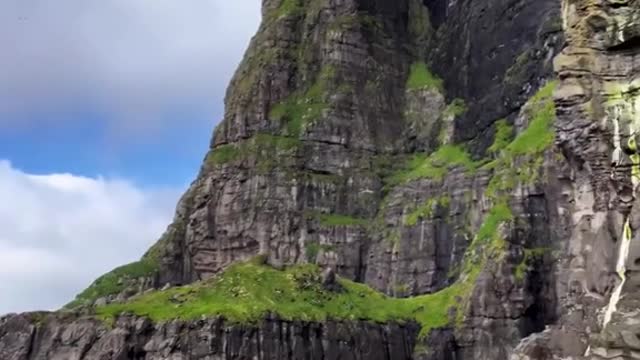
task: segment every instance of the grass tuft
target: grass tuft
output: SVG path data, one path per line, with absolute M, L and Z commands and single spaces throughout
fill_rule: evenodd
M 399 171 L 390 176 L 387 180 L 391 185 L 400 184 L 419 179 L 428 179 L 441 180 L 453 167 L 462 167 L 468 171 L 474 171 L 480 164 L 472 160 L 470 156 L 461 146 L 453 145 L 444 145 L 430 155 L 422 154 L 415 154 L 408 162 L 405 169 Z
M 424 62 L 416 62 L 411 65 L 410 74 L 406 86 L 407 90 L 435 89 L 443 93 L 444 89 L 443 81 L 431 72 L 427 66 Z
M 295 152 L 299 147 L 301 143 L 298 139 L 280 136 L 275 136 L 267 134 L 257 134 L 251 138 L 232 144 L 222 145 L 215 148 L 208 154 L 205 160 L 205 164 L 212 167 L 217 167 L 241 160 L 245 160 L 250 157 L 254 157 L 256 161 L 256 169 L 259 172 L 267 172 L 276 165 L 279 156 Z
M 448 195 L 437 198 L 430 199 L 424 204 L 419 206 L 406 217 L 404 221 L 404 226 L 415 226 L 420 219 L 424 219 L 432 217 L 434 212 L 437 207 L 448 207 L 451 199 Z
M 457 117 L 462 115 L 467 112 L 468 109 L 463 99 L 459 98 L 455 98 L 446 108 L 443 115 L 448 116 Z
M 513 132 L 513 126 L 509 125 L 506 119 L 501 119 L 496 122 L 495 126 L 496 130 L 495 132 L 494 141 L 492 145 L 488 150 L 492 155 L 497 155 L 510 144 Z
M 522 262 L 516 266 L 515 271 L 515 276 L 516 280 L 520 281 L 524 280 L 531 265 L 531 262 L 541 258 L 547 254 L 551 252 L 551 248 L 541 247 L 540 248 L 526 249 L 524 251 L 524 256 Z
M 335 77 L 335 68 L 331 66 L 325 66 L 321 71 L 315 84 L 308 89 L 305 93 L 295 93 L 280 103 L 274 105 L 269 113 L 269 117 L 274 120 L 285 122 L 285 128 L 287 136 L 296 138 L 300 136 L 306 124 L 314 121 L 322 117 L 324 110 L 328 108 L 326 97 L 329 85 Z
M 144 277 L 152 276 L 158 268 L 157 260 L 150 258 L 143 258 L 142 260 L 119 267 L 95 280 L 88 288 L 76 296 L 74 300 L 64 307 L 68 309 L 72 309 L 79 306 L 90 305 L 98 299 L 108 296 L 118 294 L 124 290 L 127 285 L 125 280 L 131 280 Z
M 553 144 L 555 135 L 552 126 L 556 113 L 555 103 L 551 97 L 551 93 L 555 84 L 551 82 L 539 91 L 537 95 L 533 98 L 532 108 L 530 110 L 532 118 L 526 130 L 519 134 L 517 138 L 508 146 L 508 150 L 514 155 L 523 155 L 539 153 L 543 151 Z

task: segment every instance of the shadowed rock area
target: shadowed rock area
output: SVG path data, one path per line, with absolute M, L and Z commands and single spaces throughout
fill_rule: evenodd
M 100 278 L 59 313 L 10 315 L 0 319 L 0 359 L 409 359 L 432 360 L 640 359 L 640 274 L 640 214 L 636 195 L 640 177 L 640 153 L 637 145 L 640 122 L 640 0 L 262 0 L 263 20 L 227 90 L 225 117 L 216 129 L 198 176 L 178 204 L 174 221 L 160 240 L 138 262 L 116 269 Z

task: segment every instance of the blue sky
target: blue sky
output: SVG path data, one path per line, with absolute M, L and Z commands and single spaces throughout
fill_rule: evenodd
M 37 128 L 17 129 L 0 132 L 0 159 L 8 159 L 17 168 L 29 173 L 42 174 L 65 172 L 92 177 L 103 175 L 109 177 L 126 178 L 141 186 L 184 187 L 194 176 L 208 147 L 212 128 L 222 111 L 220 106 L 213 114 L 182 111 L 172 117 L 190 119 L 183 124 L 178 120 L 169 123 L 166 127 L 129 137 L 120 138 L 112 136 L 107 128 L 108 119 L 104 114 L 87 111 L 69 112 L 65 114 L 47 114 L 41 115 L 63 119 L 67 117 L 81 117 L 84 122 L 75 122 L 45 123 Z
M 137 259 L 161 234 L 171 220 L 177 199 L 194 178 L 207 149 L 214 126 L 223 115 L 223 98 L 228 83 L 259 23 L 261 0 L 2 0 L 0 4 L 0 172 L 0 295 L 0 313 L 59 308 L 98 276 L 114 267 Z

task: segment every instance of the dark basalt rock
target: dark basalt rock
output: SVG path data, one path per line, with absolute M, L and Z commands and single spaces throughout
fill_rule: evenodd
M 144 359 L 149 360 L 172 359 L 369 359 L 377 360 L 411 359 L 418 328 L 414 325 L 379 325 L 362 322 L 343 323 L 328 321 L 322 324 L 283 321 L 275 318 L 267 319 L 259 325 L 245 326 L 227 324 L 221 319 L 207 319 L 189 322 L 175 321 L 157 326 L 142 318 L 123 317 L 112 327 L 107 327 L 101 322 L 90 319 L 41 314 L 40 323 L 34 324 L 33 316 L 25 315 L 8 316 L 0 319 L 0 358 L 8 360 L 28 359 L 41 360 L 61 360 Z

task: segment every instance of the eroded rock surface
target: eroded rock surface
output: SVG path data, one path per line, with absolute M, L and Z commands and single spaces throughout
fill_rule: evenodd
M 277 319 L 268 319 L 259 327 L 228 325 L 221 319 L 194 321 L 189 323 L 177 321 L 156 325 L 145 319 L 132 317 L 122 317 L 111 327 L 93 319 L 40 314 L 35 318 L 33 314 L 0 318 L 0 358 L 8 360 L 34 359 L 41 360 L 66 360 L 141 359 L 150 360 L 173 359 L 372 359 L 380 360 L 395 359 L 410 359 L 414 348 L 417 328 L 409 325 L 377 325 L 355 322 L 348 323 L 328 322 L 321 324 L 282 321 Z

